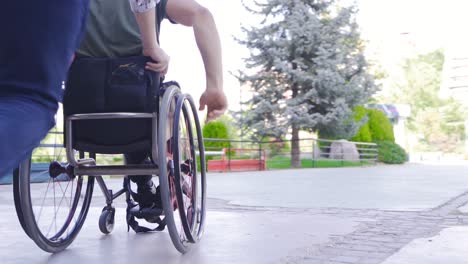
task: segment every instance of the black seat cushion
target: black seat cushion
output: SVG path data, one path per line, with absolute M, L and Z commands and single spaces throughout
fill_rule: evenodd
M 80 58 L 75 60 L 71 66 L 66 84 L 63 106 L 65 117 L 75 114 L 123 112 L 150 113 L 156 112 L 158 108 L 159 77 L 157 73 L 145 70 L 144 67 L 149 58 L 142 57 L 114 58 Z M 151 128 L 152 124 L 150 119 L 109 119 L 107 120 L 81 120 L 73 122 L 73 149 L 89 152 L 111 154 L 126 153 L 136 151 L 149 151 L 151 147 Z

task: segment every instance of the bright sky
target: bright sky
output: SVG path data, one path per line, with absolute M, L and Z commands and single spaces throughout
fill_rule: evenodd
M 378 60 L 384 68 L 391 68 L 396 66 L 401 58 L 417 52 L 425 52 L 442 47 L 461 52 L 468 47 L 459 43 L 468 43 L 468 33 L 466 35 L 468 0 L 356 0 L 360 10 L 358 18 L 362 33 L 362 37 L 368 41 L 367 45 L 369 57 Z M 243 68 L 242 58 L 248 56 L 248 52 L 245 48 L 234 41 L 232 35 L 240 36 L 242 24 L 247 25 L 256 20 L 244 10 L 240 0 L 198 0 L 201 4 L 209 8 L 215 17 L 222 43 L 225 84 L 225 89 L 230 105 L 229 109 L 238 109 L 240 93 L 239 85 L 229 72 L 234 72 Z M 183 90 L 192 94 L 197 102 L 200 95 L 205 88 L 205 77 L 203 64 L 194 40 L 192 30 L 179 25 L 171 25 L 166 22 L 162 27 L 161 44 L 171 57 L 171 63 L 167 80 L 176 80 L 180 83 Z M 409 48 L 408 42 L 413 43 L 413 48 Z
M 468 23 L 466 16 L 466 10 L 468 10 L 468 1 L 464 0 L 447 0 L 443 1 L 435 0 L 357 0 L 360 10 L 358 18 L 362 33 L 362 37 L 368 40 L 367 46 L 369 53 L 374 53 L 381 63 L 387 67 L 403 57 L 414 55 L 414 53 L 428 52 L 438 48 L 442 48 L 453 51 L 457 43 L 466 42 L 466 26 Z M 456 52 L 461 52 L 458 47 Z M 412 43 L 412 47 L 406 45 Z

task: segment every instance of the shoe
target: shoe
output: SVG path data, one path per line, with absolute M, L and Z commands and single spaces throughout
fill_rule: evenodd
M 162 208 L 162 206 L 160 190 L 159 186 L 156 187 L 152 181 L 149 181 L 148 183 L 140 185 L 137 186 L 138 201 L 137 201 L 139 204 L 141 209 L 146 208 Z
M 182 172 L 186 175 L 192 176 L 191 175 L 191 168 L 190 163 L 191 165 L 191 160 L 186 160 L 185 162 L 180 165 L 181 169 Z
M 182 180 L 182 190 L 185 195 L 191 197 L 192 193 L 192 182 L 193 178 L 191 165 L 191 160 L 186 160 L 185 162 L 181 164 Z

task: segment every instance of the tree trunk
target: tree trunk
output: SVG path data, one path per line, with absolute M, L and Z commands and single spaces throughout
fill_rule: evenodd
M 299 131 L 299 127 L 297 123 L 293 122 L 291 128 L 292 126 L 292 134 L 291 155 L 291 166 L 294 168 L 301 168 L 300 152 Z M 293 99 L 297 97 L 299 93 L 299 88 L 297 83 L 292 80 L 293 82 L 291 89 L 292 91 L 292 97 Z M 297 63 L 293 62 L 292 67 L 294 70 L 297 69 Z
M 300 154 L 300 150 L 299 131 L 297 125 L 292 125 L 292 134 L 291 153 L 291 166 L 294 168 L 299 168 L 301 167 Z

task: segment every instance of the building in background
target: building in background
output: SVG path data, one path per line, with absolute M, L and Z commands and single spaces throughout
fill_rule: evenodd
M 443 71 L 442 82 L 440 92 L 440 96 L 444 98 L 452 97 L 459 102 L 465 107 L 468 108 L 468 36 L 463 35 L 461 34 L 453 34 L 447 42 L 445 49 L 445 59 Z M 468 155 L 468 118 L 465 121 L 465 154 Z
M 443 72 L 443 77 L 440 92 L 440 96 L 444 98 L 452 97 L 463 105 L 468 106 L 468 40 L 465 46 L 465 50 L 448 47 L 445 52 L 445 60 Z

